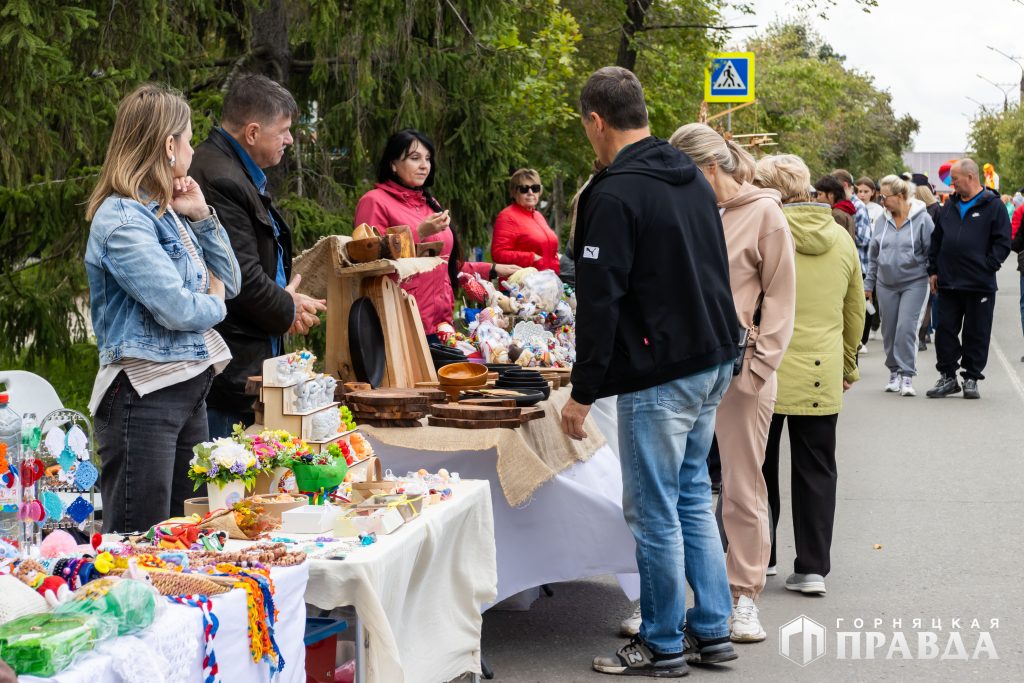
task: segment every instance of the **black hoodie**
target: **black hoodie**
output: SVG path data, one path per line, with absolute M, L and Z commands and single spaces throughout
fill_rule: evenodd
M 1010 222 L 1007 212 L 998 195 L 984 188 L 975 202 L 961 219 L 959 208 L 962 200 L 954 193 L 940 211 L 931 238 L 928 273 L 938 275 L 938 287 L 945 289 L 990 292 L 997 291 L 996 274 L 1011 249 Z
M 581 404 L 591 404 L 596 398 L 643 390 L 735 359 L 739 332 L 730 286 L 728 257 L 714 192 L 688 156 L 661 140 L 650 136 L 622 150 L 611 166 L 597 174 L 580 198 L 575 242 L 577 310 L 576 314 L 577 360 L 572 373 L 572 397 Z

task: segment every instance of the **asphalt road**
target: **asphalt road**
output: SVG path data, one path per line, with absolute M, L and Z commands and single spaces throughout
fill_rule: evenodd
M 839 421 L 839 486 L 837 512 L 827 597 L 811 597 L 785 591 L 782 584 L 792 568 L 793 550 L 787 486 L 783 491 L 784 516 L 780 528 L 779 576 L 770 578 L 760 601 L 761 617 L 769 638 L 763 643 L 737 646 L 741 658 L 724 667 L 692 669 L 690 680 L 829 681 L 1023 681 L 1024 673 L 1024 558 L 1022 529 L 1024 490 L 1020 417 L 1024 411 L 1024 346 L 1018 305 L 1019 287 L 1012 254 L 1002 271 L 990 357 L 979 402 L 955 398 L 928 400 L 923 393 L 937 378 L 932 349 L 919 356 L 918 398 L 905 398 L 881 392 L 887 376 L 879 341 L 872 341 L 861 362 L 863 378 L 849 393 Z M 614 652 L 624 641 L 616 636 L 618 622 L 632 610 L 611 576 L 555 585 L 553 597 L 541 597 L 528 612 L 487 612 L 484 622 L 483 651 L 499 682 L 612 681 L 590 669 L 592 656 Z M 824 650 L 817 659 L 816 625 L 807 620 L 798 623 L 802 630 L 788 639 L 792 661 L 780 654 L 780 628 L 803 616 L 824 627 Z M 782 471 L 788 471 L 788 445 L 784 445 Z M 812 661 L 803 664 L 805 636 Z

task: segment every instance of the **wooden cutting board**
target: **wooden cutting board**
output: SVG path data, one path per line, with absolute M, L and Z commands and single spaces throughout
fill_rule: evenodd
M 383 406 L 425 403 L 429 400 L 423 394 L 415 390 L 398 388 L 394 389 L 379 389 L 368 391 L 359 391 L 346 394 L 346 402 L 369 406 L 385 405 Z
M 448 418 L 433 416 L 428 416 L 428 424 L 432 426 L 447 427 L 451 427 L 463 429 L 482 429 L 505 428 L 516 428 L 522 425 L 520 418 L 516 418 L 503 420 L 489 420 Z
M 389 428 L 393 427 L 400 428 L 408 428 L 421 427 L 422 423 L 418 420 L 408 419 L 397 419 L 393 420 L 381 419 L 366 419 L 357 421 L 361 424 L 382 428 Z
M 424 411 L 378 411 L 365 413 L 361 412 L 353 411 L 353 416 L 358 423 L 370 420 L 417 420 L 423 418 L 428 414 Z
M 520 418 L 522 422 L 525 422 L 545 417 L 546 414 L 544 409 L 538 406 L 534 406 L 530 407 L 524 408 Z
M 435 416 L 449 418 L 475 420 L 495 420 L 516 419 L 520 417 L 523 409 L 516 407 L 505 407 L 470 405 L 457 403 L 444 405 L 440 404 L 430 405 L 430 411 Z
M 372 405 L 350 402 L 347 404 L 352 412 L 367 415 L 383 412 L 428 412 L 429 401 L 424 401 L 415 403 L 400 403 L 383 405 L 383 404 Z
M 459 401 L 459 405 L 475 405 L 486 406 L 503 407 L 507 408 L 512 407 L 516 407 L 516 403 L 514 399 L 488 398 L 470 398 Z

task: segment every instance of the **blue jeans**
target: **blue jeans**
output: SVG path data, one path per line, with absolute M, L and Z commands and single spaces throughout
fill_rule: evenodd
M 711 504 L 710 482 L 706 461 L 714 431 L 717 408 L 733 376 L 730 362 L 652 388 L 619 396 L 617 406 L 624 515 L 637 543 L 636 554 L 641 583 L 641 637 L 648 646 L 660 653 L 682 652 L 684 629 L 703 640 L 729 636 L 728 620 L 733 606 L 721 541 Z M 686 581 L 694 591 L 694 607 L 686 611 Z

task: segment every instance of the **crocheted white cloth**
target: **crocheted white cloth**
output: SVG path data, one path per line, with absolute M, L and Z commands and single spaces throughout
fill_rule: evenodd
M 9 575 L 0 575 L 0 602 L 0 625 L 24 615 L 46 612 L 50 609 L 45 600 L 40 594 L 18 579 Z

